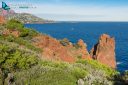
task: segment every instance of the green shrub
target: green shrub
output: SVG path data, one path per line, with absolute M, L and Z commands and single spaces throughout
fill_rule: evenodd
M 55 61 L 42 61 L 39 63 L 43 66 L 47 66 L 51 67 L 64 69 L 68 67 L 69 64 L 63 62 Z
M 29 49 L 36 51 L 40 51 L 41 49 L 37 48 L 33 45 L 32 45 L 30 41 L 29 43 L 29 41 L 22 38 L 15 38 L 15 42 L 19 44 L 20 45 L 24 45 L 25 46 Z
M 61 69 L 65 69 L 66 71 L 66 68 L 69 72 L 70 74 L 71 72 L 71 75 L 78 79 L 80 78 L 84 78 L 87 74 L 87 71 L 83 68 L 85 67 L 78 66 L 74 66 L 74 64 L 70 64 L 62 62 L 59 62 L 55 61 L 57 62 L 53 61 L 44 61 L 42 62 L 41 60 L 41 65 L 55 68 Z
M 0 37 L 1 40 L 5 41 L 5 40 L 9 42 L 13 42 L 19 44 L 21 46 L 22 45 L 29 49 L 33 50 L 34 51 L 38 51 L 38 52 L 42 50 L 38 48 L 33 45 L 31 41 L 30 43 L 30 41 L 20 37 L 17 37 L 10 35 L 5 37 L 4 36 Z
M 31 38 L 37 35 L 38 34 L 40 34 L 33 29 L 27 28 L 25 28 L 21 31 L 20 36 L 21 37 L 27 37 Z
M 113 76 L 119 73 L 115 70 L 107 66 L 102 64 L 95 60 L 79 60 L 75 63 L 81 63 L 86 65 L 87 66 L 88 65 L 92 67 L 90 68 L 102 70 L 106 73 L 107 76 Z
M 122 78 L 124 81 L 128 81 L 128 71 L 126 70 L 123 75 Z
M 82 55 L 80 53 L 77 57 L 78 59 L 82 59 Z
M 78 67 L 73 67 L 75 68 L 71 71 L 72 75 L 73 75 L 78 79 L 84 78 L 87 74 L 87 71 L 83 69 Z
M 31 28 L 27 28 L 25 29 L 29 29 L 29 36 L 33 36 L 31 37 L 36 36 L 40 33 L 35 30 Z
M 26 29 L 22 30 L 22 32 L 20 33 L 20 37 L 27 37 L 29 34 L 29 30 L 27 29 Z
M 40 61 L 40 62 L 39 66 L 35 66 L 34 68 L 30 68 L 29 70 L 26 70 L 18 72 L 15 73 L 15 79 L 17 84 L 22 84 L 20 83 L 24 84 L 37 85 L 74 85 L 78 84 L 76 83 L 78 79 L 83 78 L 87 75 L 87 71 L 84 68 L 84 67 L 78 65 L 70 64 L 62 62 L 54 61 Z
M 5 45 L 0 45 L 0 64 L 1 68 L 8 69 L 11 71 L 18 69 L 26 69 L 31 67 L 32 66 L 33 66 L 38 63 L 38 60 L 36 56 L 32 55 L 28 55 L 28 54 L 21 51 L 16 48 L 9 47 Z
M 10 20 L 6 23 L 6 27 L 11 30 L 17 30 L 15 29 L 22 30 L 24 27 L 24 25 L 20 22 L 16 20 L 12 19 Z
M 78 44 L 74 44 L 73 46 L 77 49 L 81 48 L 82 47 Z
M 10 35 L 6 37 L 7 41 L 12 42 L 16 41 L 15 40 L 14 36 Z
M 37 35 L 39 33 L 34 30 L 29 28 L 25 28 L 23 24 L 20 22 L 16 20 L 12 19 L 10 20 L 6 23 L 6 25 L 7 29 L 14 30 L 16 30 L 20 32 L 20 37 L 28 37 L 32 38 L 32 37 Z
M 62 69 L 45 66 L 46 67 L 39 66 L 38 66 L 31 68 L 31 69 L 18 72 L 15 73 L 15 81 L 17 85 L 22 85 L 20 84 L 26 85 L 30 84 L 31 85 L 76 85 L 77 79 L 69 72 L 63 69 L 62 71 Z
M 65 39 L 60 40 L 60 43 L 64 46 L 66 46 L 70 44 L 70 42 L 67 38 L 63 38 Z

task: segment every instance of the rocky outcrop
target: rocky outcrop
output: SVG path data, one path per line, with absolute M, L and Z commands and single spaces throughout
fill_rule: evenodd
M 42 49 L 43 50 L 42 54 L 42 58 L 45 58 L 53 60 L 60 60 L 68 62 L 74 62 L 79 58 L 88 60 L 91 59 L 89 52 L 88 52 L 85 44 L 83 40 L 80 39 L 77 44 L 77 46 L 80 48 L 75 48 L 77 47 L 73 46 L 73 44 L 66 39 L 67 40 L 61 40 L 63 41 L 56 40 L 56 39 L 49 36 L 43 35 L 39 35 L 41 36 L 38 36 L 34 38 L 33 39 L 33 44 L 38 47 Z
M 76 45 L 75 47 L 71 42 L 69 45 L 69 42 L 62 41 L 61 42 L 58 40 L 49 36 L 45 35 L 40 35 L 34 38 L 33 39 L 33 44 L 38 47 L 42 49 L 43 50 L 42 53 L 42 58 L 44 58 L 52 60 L 59 60 L 69 62 L 74 62 L 78 59 L 80 58 L 83 59 L 87 60 L 94 59 L 102 63 L 103 64 L 107 65 L 113 68 L 116 68 L 115 51 L 115 41 L 113 37 L 112 39 L 109 35 L 103 34 L 100 38 L 98 43 L 94 46 L 90 53 L 90 55 L 87 49 L 87 47 L 83 40 L 81 38 Z
M 102 36 L 100 37 L 98 42 L 92 49 L 90 53 L 93 59 L 94 59 L 102 63 L 103 64 L 110 66 L 108 67 L 116 68 L 116 64 L 115 53 L 115 39 L 110 37 L 110 36 L 106 34 L 102 34 L 104 35 L 100 35 Z
M 69 48 L 66 46 L 61 45 L 59 41 L 60 40 L 57 40 L 54 38 L 44 35 L 39 35 L 41 36 L 38 36 L 33 39 L 34 41 L 34 45 L 42 49 L 43 50 L 42 54 L 42 58 L 45 58 L 53 60 L 60 60 L 68 62 L 74 62 L 75 60 L 75 59 L 71 54 L 69 51 Z
M 90 55 L 87 49 L 87 46 L 82 39 L 80 39 L 77 44 L 80 46 L 79 53 L 81 53 L 82 59 L 87 59 L 85 60 L 91 59 Z
M 5 22 L 5 18 L 2 16 L 0 16 L 0 24 L 4 24 Z

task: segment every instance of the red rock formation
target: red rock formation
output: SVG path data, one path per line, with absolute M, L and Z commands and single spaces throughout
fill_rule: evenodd
M 77 44 L 80 46 L 79 52 L 81 53 L 82 57 L 82 59 L 88 59 L 86 60 L 91 59 L 90 55 L 87 49 L 87 46 L 82 39 L 80 39 Z
M 54 60 L 60 60 L 68 62 L 74 62 L 75 60 L 75 56 L 74 58 L 71 54 L 70 56 L 70 53 L 66 46 L 61 45 L 59 41 L 54 38 L 47 36 L 43 35 L 39 35 L 41 36 L 38 36 L 33 39 L 34 41 L 34 45 L 35 45 L 40 48 L 43 49 L 43 53 L 42 56 L 49 59 Z
M 19 37 L 20 33 L 20 32 L 16 30 L 12 30 L 14 31 L 11 31 L 11 35 L 16 36 L 14 37 Z
M 105 34 L 103 34 L 100 38 L 98 43 L 95 45 L 93 49 L 92 48 L 90 55 L 89 52 L 87 50 L 86 45 L 83 40 L 80 39 L 77 44 L 80 47 L 78 48 L 77 48 L 70 43 L 70 44 L 65 46 L 62 44 L 61 44 L 59 40 L 57 40 L 54 38 L 44 35 L 40 35 L 34 38 L 33 39 L 33 44 L 38 47 L 42 49 L 43 50 L 42 54 L 42 58 L 44 58 L 52 60 L 59 60 L 69 62 L 75 62 L 80 56 L 80 58 L 88 60 L 93 58 L 94 59 L 102 63 L 103 64 L 107 65 L 113 68 L 116 68 L 115 53 L 115 42 L 114 38 L 112 38 L 109 36 Z
M 5 18 L 2 16 L 0 16 L 0 24 L 4 24 L 5 22 Z
M 109 35 L 104 34 L 102 35 L 101 36 L 98 43 L 95 45 L 93 49 L 92 48 L 90 55 L 91 53 L 92 58 L 102 63 L 103 64 L 107 65 L 113 68 L 116 68 L 116 64 L 115 53 L 115 39 L 110 37 Z
M 63 42 L 61 42 L 58 40 L 57 40 L 54 38 L 44 35 L 39 35 L 41 36 L 38 36 L 34 38 L 33 39 L 33 44 L 38 47 L 42 49 L 43 49 L 42 56 L 44 58 L 50 59 L 53 60 L 60 60 L 68 62 L 75 62 L 80 55 L 80 58 L 85 59 L 91 59 L 90 55 L 87 50 L 86 46 L 83 40 L 80 39 L 77 44 L 78 44 L 80 48 L 77 48 L 73 46 L 71 42 L 68 42 L 68 44 L 66 46 L 61 43 Z

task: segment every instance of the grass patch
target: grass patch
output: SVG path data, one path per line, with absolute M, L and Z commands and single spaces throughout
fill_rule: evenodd
M 20 83 L 24 84 L 37 85 L 77 85 L 77 80 L 81 78 L 83 78 L 87 75 L 87 71 L 81 67 L 79 66 L 74 66 L 74 64 L 70 64 L 62 62 L 46 61 L 40 61 L 40 65 L 39 66 L 35 66 L 35 67 L 28 70 L 26 70 L 19 72 L 15 73 L 16 77 L 15 77 L 17 85 L 18 84 L 22 84 Z
M 81 63 L 85 65 L 88 65 L 94 69 L 96 69 L 103 70 L 106 74 L 108 76 L 113 76 L 119 73 L 115 70 L 107 66 L 102 64 L 95 60 L 79 60 L 75 63 Z

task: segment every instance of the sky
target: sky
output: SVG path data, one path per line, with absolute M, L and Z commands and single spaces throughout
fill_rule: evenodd
M 12 6 L 12 9 L 16 11 L 16 12 L 23 13 L 30 13 L 42 18 L 47 19 L 58 21 L 128 21 L 128 0 L 1 0 Z M 13 8 L 13 5 L 14 6 L 27 6 L 30 8 Z

